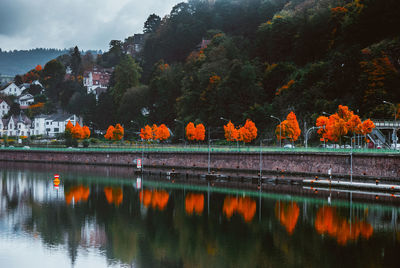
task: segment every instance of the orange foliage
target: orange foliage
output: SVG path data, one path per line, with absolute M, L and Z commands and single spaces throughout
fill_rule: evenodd
M 157 209 L 161 211 L 165 209 L 169 199 L 169 194 L 164 190 L 153 190 L 155 191 L 149 190 L 144 190 L 143 193 L 141 191 L 139 195 L 140 202 L 142 202 L 145 207 L 149 207 L 150 205 L 154 209 L 158 208 Z
M 68 206 L 72 201 L 73 198 L 75 203 L 82 201 L 87 201 L 88 198 L 90 194 L 90 190 L 89 187 L 86 187 L 82 185 L 80 186 L 78 186 L 70 188 L 68 192 L 65 193 L 65 200 Z
M 287 139 L 292 142 L 296 141 L 300 135 L 301 133 L 298 122 L 296 116 L 294 112 L 290 112 L 287 116 L 286 120 L 282 121 L 277 127 L 275 131 L 276 135 L 277 135 L 277 139 Z
M 215 76 L 212 76 L 209 78 L 209 82 L 210 84 L 214 84 L 220 82 L 221 78 L 221 77 L 217 75 L 213 75 Z
M 350 132 L 352 134 L 361 134 L 365 136 L 370 133 L 375 126 L 369 118 L 362 123 L 358 115 L 356 115 L 346 106 L 339 105 L 337 113 L 330 115 L 329 118 L 322 116 L 318 117 L 316 124 L 317 127 L 322 127 L 318 130 L 318 134 L 322 135 L 323 138 L 332 141 L 338 141 L 345 135 Z
M 226 124 L 228 125 L 224 125 L 225 137 L 227 141 L 237 141 L 238 139 L 239 132 L 238 131 L 235 127 L 233 123 L 230 121 Z
M 76 124 L 72 129 L 71 133 L 73 138 L 78 139 L 83 139 L 84 135 L 82 128 L 79 124 L 80 123 L 76 123 Z
M 245 222 L 250 222 L 253 218 L 255 214 L 256 210 L 256 202 L 248 197 L 242 197 L 238 198 L 230 196 L 226 196 L 224 200 L 223 208 L 223 212 L 229 220 L 235 212 L 241 215 L 243 218 Z
M 112 135 L 113 140 L 118 141 L 122 139 L 124 135 L 124 129 L 120 124 L 116 124 L 116 125 L 113 131 L 113 137 Z
M 299 208 L 296 202 L 292 202 L 288 203 L 282 202 L 278 201 L 280 202 L 276 202 L 275 209 L 275 215 L 279 220 L 281 224 L 285 227 L 287 232 L 291 235 L 293 234 L 296 225 L 298 220 L 299 214 Z
M 198 194 L 190 193 L 186 195 L 185 202 L 185 208 L 186 212 L 188 215 L 192 215 L 194 212 L 199 215 L 201 215 L 204 209 L 204 194 Z
M 278 95 L 279 95 L 283 92 L 281 91 L 284 91 L 288 89 L 293 85 L 295 81 L 294 80 L 290 80 L 286 85 L 284 85 L 278 89 L 277 90 L 275 94 Z
M 41 65 L 37 65 L 35 68 L 36 71 L 41 71 L 42 70 L 42 66 Z
M 238 140 L 248 143 L 255 139 L 257 136 L 257 129 L 254 123 L 249 119 L 247 119 L 245 125 L 238 130 Z
M 199 141 L 203 141 L 205 138 L 205 128 L 203 124 L 198 124 L 195 129 L 195 139 Z
M 153 134 L 152 129 L 149 125 L 146 125 L 144 129 L 142 128 L 141 127 L 140 136 L 142 140 L 149 140 L 153 138 Z
M 122 203 L 123 199 L 123 193 L 122 188 L 119 188 L 105 187 L 104 190 L 105 195 L 108 203 L 110 204 L 114 203 L 117 207 L 118 206 Z
M 73 128 L 74 128 L 74 126 L 69 119 L 68 122 L 65 128 L 65 132 L 66 131 L 71 133 Z
M 41 108 L 44 107 L 44 103 L 42 102 L 38 102 L 38 103 L 30 105 L 29 106 L 28 108 L 31 109 Z
M 154 138 L 156 140 L 160 140 L 160 141 L 168 139 L 170 137 L 170 133 L 168 128 L 167 128 L 165 124 L 162 124 L 158 127 L 155 125 L 152 126 L 155 128 L 155 132 L 153 132 Z
M 91 133 L 89 128 L 87 126 L 83 126 L 82 128 L 83 134 L 83 139 L 85 139 L 89 138 Z
M 186 127 L 186 136 L 188 140 L 195 140 L 196 136 L 196 129 L 193 123 L 191 122 L 189 122 Z
M 107 130 L 106 134 L 104 136 L 106 139 L 111 140 L 113 139 L 114 126 L 110 125 Z
M 318 210 L 315 220 L 315 227 L 316 231 L 320 234 L 324 234 L 326 233 L 337 240 L 337 244 L 344 245 L 350 240 L 357 240 L 360 234 L 363 238 L 368 239 L 372 236 L 373 232 L 373 227 L 368 223 L 364 221 L 360 221 L 356 219 L 353 223 L 349 223 L 346 219 L 342 218 L 337 214 L 336 209 L 332 207 L 324 206 Z

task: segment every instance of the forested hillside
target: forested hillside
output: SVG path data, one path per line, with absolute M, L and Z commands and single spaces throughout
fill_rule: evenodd
M 301 127 L 315 125 L 316 117 L 324 112 L 333 113 L 341 103 L 365 118 L 393 118 L 394 108 L 382 102 L 388 101 L 396 104 L 400 102 L 400 0 L 223 0 L 209 1 L 191 0 L 187 3 L 178 3 L 164 19 L 152 13 L 144 24 L 146 40 L 138 62 L 123 53 L 124 42 L 114 40 L 110 42 L 110 50 L 97 59 L 97 64 L 107 67 L 116 67 L 108 91 L 100 97 L 96 104 L 87 105 L 71 96 L 77 107 L 85 107 L 85 116 L 100 127 L 119 122 L 136 129 L 138 125 L 163 123 L 181 133 L 183 125 L 190 121 L 203 124 L 214 129 L 222 126 L 221 116 L 242 125 L 248 117 L 255 122 L 262 136 L 272 136 L 277 123 L 270 115 L 285 118 L 290 111 L 294 111 Z M 62 100 L 63 94 L 55 94 L 54 100 Z M 54 87 L 65 92 L 65 87 Z
M 63 54 L 68 53 L 68 50 L 37 48 L 38 49 L 25 50 L 3 51 L 2 52 L 0 48 L 0 73 L 2 74 L 11 75 L 22 74 L 28 71 L 33 68 L 38 64 L 43 65 L 52 59 L 54 59 Z

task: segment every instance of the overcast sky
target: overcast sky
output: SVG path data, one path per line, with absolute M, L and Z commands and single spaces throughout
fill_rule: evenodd
M 3 50 L 28 49 L 40 47 L 49 48 L 69 48 L 77 45 L 81 50 L 96 49 L 108 50 L 109 41 L 114 39 L 121 40 L 136 33 L 142 33 L 144 23 L 149 15 L 154 13 L 162 17 L 170 12 L 173 6 L 184 0 L 32 0 L 0 0 L 0 48 Z

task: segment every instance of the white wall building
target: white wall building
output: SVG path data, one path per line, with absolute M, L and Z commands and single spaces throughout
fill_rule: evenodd
M 73 125 L 74 125 L 78 122 L 82 125 L 81 119 L 75 115 L 65 114 L 53 114 L 55 115 L 51 115 L 46 118 L 45 119 L 45 133 L 39 133 L 42 135 L 47 135 L 53 137 L 57 135 L 58 134 L 64 133 L 65 129 L 65 127 L 70 120 Z
M 7 114 L 10 108 L 10 107 L 7 102 L 2 99 L 0 99 L 0 118 L 1 118 L 5 117 L 3 116 Z
M 23 90 L 24 89 L 22 89 L 13 83 L 10 84 L 0 91 L 1 94 L 8 95 L 20 96 Z
M 33 104 L 34 102 L 34 98 L 31 94 L 27 93 L 28 94 L 24 94 L 20 96 L 19 95 L 18 102 L 19 104 L 21 109 L 27 109 L 29 105 Z

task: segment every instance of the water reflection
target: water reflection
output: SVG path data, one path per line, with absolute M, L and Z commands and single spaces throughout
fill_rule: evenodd
M 297 223 L 300 211 L 298 204 L 295 202 L 285 202 L 277 201 L 275 205 L 275 214 L 280 223 L 285 227 L 289 235 L 292 235 L 294 231 L 295 227 Z
M 226 196 L 224 200 L 223 209 L 224 214 L 226 215 L 227 219 L 230 219 L 234 213 L 236 213 L 240 214 L 243 218 L 245 222 L 249 222 L 253 219 L 256 212 L 256 202 L 252 199 L 248 197 L 239 197 L 241 198 L 230 196 Z
M 139 193 L 139 196 L 140 200 L 146 208 L 150 206 L 154 209 L 157 209 L 161 211 L 165 209 L 168 203 L 169 198 L 169 194 L 164 190 L 147 190 L 147 189 Z
M 354 219 L 352 222 L 344 217 L 339 216 L 335 207 L 324 206 L 318 210 L 316 215 L 315 222 L 315 227 L 316 231 L 320 234 L 327 234 L 332 237 L 336 239 L 338 244 L 342 245 L 346 245 L 349 240 L 357 240 L 360 236 L 366 239 L 368 239 L 372 236 L 373 232 L 373 227 L 368 223 L 364 220 Z
M 104 187 L 104 193 L 108 203 L 111 204 L 118 206 L 122 203 L 123 199 L 123 193 L 122 188 L 118 187 L 119 188 L 109 187 Z
M 203 213 L 204 207 L 204 194 L 200 194 L 190 193 L 186 195 L 185 200 L 185 210 L 188 215 L 192 215 L 194 213 L 198 214 L 196 215 L 200 215 Z
M 59 190 L 54 190 L 52 178 L 49 174 L 34 172 L 3 170 L 0 182 L 0 267 L 13 267 L 15 262 L 2 256 L 12 256 L 16 248 L 25 248 L 27 252 L 35 252 L 37 258 L 45 261 L 66 256 L 71 263 L 60 262 L 59 267 L 82 266 L 83 260 L 87 261 L 85 267 L 115 266 L 158 267 L 310 267 L 330 266 L 347 267 L 361 266 L 388 267 L 396 265 L 400 244 L 397 220 L 399 208 L 395 206 L 348 202 L 334 203 L 330 207 L 325 200 L 264 193 L 222 189 L 219 193 L 215 187 L 196 188 L 187 184 L 181 187 L 176 183 L 152 184 L 150 180 L 155 178 L 144 178 L 141 190 L 135 186 L 136 179 L 123 181 L 112 178 L 108 180 L 77 180 L 73 174 L 63 174 Z M 32 258 L 18 258 L 28 266 L 34 266 Z M 103 264 L 95 265 L 95 258 L 104 260 Z M 260 214 L 259 220 L 254 220 L 256 212 Z M 203 213 L 206 205 L 210 213 Z M 41 247 L 46 250 L 36 253 Z
M 68 190 L 65 193 L 65 200 L 67 205 L 69 205 L 73 200 L 75 204 L 76 203 L 82 201 L 87 201 L 88 198 L 90 194 L 90 188 L 82 185 L 79 186 L 76 186 L 72 187 Z

